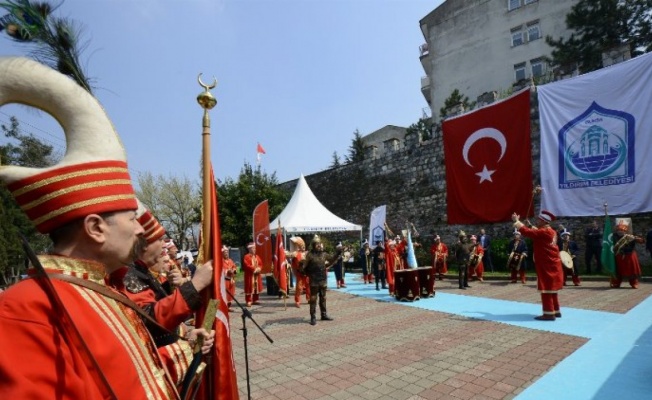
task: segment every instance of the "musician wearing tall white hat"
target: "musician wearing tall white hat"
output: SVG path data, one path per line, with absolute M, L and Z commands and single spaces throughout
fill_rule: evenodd
M 526 267 L 528 251 L 527 243 L 522 238 L 521 234 L 517 229 L 513 233 L 513 239 L 508 243 L 507 250 L 508 256 L 507 267 L 510 272 L 511 283 L 517 283 L 517 274 L 522 284 L 526 284 Z
M 122 296 L 105 286 L 105 276 L 130 262 L 137 236 L 145 231 L 136 219 L 137 202 L 129 174 L 123 146 L 104 110 L 94 97 L 67 77 L 43 65 L 24 58 L 0 58 L 0 104 L 17 103 L 33 106 L 51 114 L 62 126 L 67 142 L 66 154 L 58 164 L 43 169 L 0 165 L 0 181 L 6 185 L 16 201 L 41 233 L 50 235 L 53 253 L 31 260 L 36 269 L 29 271 L 34 278 L 23 280 L 0 294 L 0 342 L 5 344 L 0 354 L 0 398 L 7 399 L 159 399 L 178 398 L 172 379 L 166 371 L 152 340 L 136 311 L 120 300 Z
M 543 314 L 534 319 L 545 321 L 553 321 L 561 316 L 560 308 L 558 298 L 558 291 L 563 288 L 564 274 L 562 268 L 559 250 L 557 246 L 557 233 L 550 225 L 556 218 L 550 211 L 542 210 L 536 221 L 536 228 L 531 228 L 524 225 L 520 220 L 520 216 L 515 213 L 511 215 L 514 222 L 514 227 L 524 236 L 532 239 L 534 251 L 535 267 L 537 275 L 537 285 L 541 295 Z
M 575 241 L 571 240 L 571 234 L 567 229 L 563 229 L 558 240 L 558 246 L 560 251 L 560 255 L 562 259 L 562 264 L 564 268 L 564 286 L 566 286 L 566 282 L 569 276 L 571 277 L 572 281 L 575 286 L 580 286 L 581 282 L 579 276 L 579 271 L 577 263 L 577 257 L 579 253 L 579 248 Z

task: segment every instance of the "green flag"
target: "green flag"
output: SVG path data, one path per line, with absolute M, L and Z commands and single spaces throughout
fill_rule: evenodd
M 607 214 L 605 218 L 604 230 L 602 246 L 601 261 L 603 267 L 613 275 L 615 272 L 615 256 L 613 250 L 613 240 L 611 222 Z

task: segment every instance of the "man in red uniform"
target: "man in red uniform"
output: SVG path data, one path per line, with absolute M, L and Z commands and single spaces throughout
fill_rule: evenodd
M 100 104 L 87 92 L 67 77 L 34 61 L 22 58 L 2 58 L 0 62 L 0 104 L 15 102 L 32 105 L 49 113 L 62 125 L 67 141 L 67 153 L 59 164 L 45 168 L 28 168 L 4 165 L 0 169 L 0 178 L 41 233 L 48 234 L 52 240 L 52 254 L 38 257 L 49 276 L 53 289 L 42 276 L 30 271 L 34 278 L 23 280 L 0 294 L 0 341 L 6 344 L 0 352 L 0 399 L 178 399 L 172 378 L 166 373 L 153 341 L 137 313 L 121 301 L 123 296 L 104 285 L 104 277 L 129 262 L 137 235 L 143 234 L 143 229 L 136 219 L 137 203 L 128 170 L 123 146 Z
M 393 296 L 395 292 L 395 277 L 394 272 L 398 270 L 403 270 L 404 268 L 403 261 L 400 255 L 397 251 L 397 246 L 395 240 L 386 240 L 385 251 L 386 271 L 388 287 L 390 296 Z
M 448 272 L 447 267 L 448 248 L 445 244 L 441 242 L 441 239 L 439 235 L 436 235 L 434 242 L 431 247 L 430 251 L 432 258 L 432 264 L 435 272 L 438 276 L 441 281 L 444 275 Z
M 226 283 L 226 289 L 229 294 L 227 294 L 228 304 L 229 310 L 231 312 L 232 300 L 235 296 L 236 284 L 237 266 L 234 261 L 230 258 L 229 251 L 229 247 L 225 245 L 222 247 L 223 265 L 223 269 L 225 277 Z
M 564 274 L 557 244 L 557 234 L 555 230 L 551 228 L 550 223 L 556 219 L 555 215 L 543 209 L 538 217 L 536 228 L 526 227 L 520 220 L 520 216 L 514 213 L 511 218 L 514 222 L 514 227 L 524 236 L 532 239 L 535 262 L 535 268 L 537 276 L 537 285 L 540 292 L 542 301 L 543 315 L 534 318 L 538 320 L 553 321 L 561 316 L 560 308 L 558 300 L 558 291 L 563 288 Z
M 477 240 L 477 236 L 471 235 L 470 239 L 471 245 L 470 256 L 468 270 L 468 277 L 471 278 L 476 277 L 474 278 L 482 282 L 483 280 L 484 265 L 483 264 L 484 249 L 481 244 Z
M 256 253 L 255 244 L 252 242 L 247 245 L 248 253 L 244 257 L 244 286 L 246 306 L 249 307 L 260 304 L 259 299 L 259 295 L 263 290 L 261 273 L 262 263 L 262 259 Z
M 294 236 L 290 238 L 290 256 L 292 260 L 291 264 L 292 270 L 296 279 L 295 292 L 294 298 L 296 307 L 300 309 L 301 295 L 304 290 L 305 292 L 306 301 L 310 302 L 310 288 L 308 278 L 303 272 L 303 267 L 302 262 L 305 257 L 305 241 L 300 237 Z
M 191 361 L 193 352 L 192 346 L 187 342 L 196 342 L 198 335 L 212 343 L 214 333 L 210 333 L 203 329 L 187 329 L 183 323 L 201 306 L 200 292 L 212 282 L 212 263 L 205 263 L 192 280 L 184 278 L 178 270 L 171 272 L 168 278 L 173 288 L 170 295 L 151 272 L 154 267 L 162 264 L 163 243 L 164 229 L 158 221 L 142 203 L 138 202 L 137 219 L 145 231 L 139 238 L 134 252 L 137 258 L 133 265 L 119 269 L 109 275 L 108 283 L 142 308 L 158 325 L 145 318 L 144 321 L 156 344 L 169 372 L 179 388 Z M 177 340 L 179 336 L 186 337 L 188 341 Z
M 629 224 L 622 220 L 616 227 L 616 231 L 613 239 L 616 264 L 616 272 L 615 276 L 611 278 L 610 286 L 613 288 L 620 288 L 623 279 L 627 279 L 632 288 L 638 289 L 638 280 L 641 275 L 641 268 L 635 248 L 636 243 L 644 243 L 644 239 L 628 233 L 629 229 Z

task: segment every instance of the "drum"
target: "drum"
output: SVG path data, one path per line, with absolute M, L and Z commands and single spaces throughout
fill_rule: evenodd
M 560 255 L 563 267 L 571 271 L 573 271 L 573 260 L 571 254 L 565 251 L 561 250 Z
M 398 270 L 394 272 L 395 288 L 395 296 L 398 301 L 412 301 L 420 299 L 420 295 L 419 272 L 417 268 L 410 269 Z
M 519 270 L 522 260 L 522 253 L 519 253 L 511 252 L 507 262 L 508 269 L 513 270 Z
M 419 277 L 420 295 L 421 298 L 425 298 L 434 297 L 435 289 L 435 272 L 434 268 L 430 267 L 417 267 Z

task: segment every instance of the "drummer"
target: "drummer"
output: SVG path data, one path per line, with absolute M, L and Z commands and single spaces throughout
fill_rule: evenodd
M 526 284 L 526 277 L 525 275 L 528 249 L 525 240 L 522 240 L 521 233 L 516 229 L 513 234 L 513 238 L 509 243 L 507 247 L 508 257 L 508 269 L 511 275 L 511 283 L 517 283 L 517 272 L 522 284 Z
M 570 240 L 571 234 L 568 230 L 564 229 L 563 230 L 558 241 L 558 245 L 563 266 L 564 274 L 564 287 L 569 276 L 571 277 L 572 281 L 575 286 L 580 286 L 581 282 L 578 273 L 577 256 L 579 253 L 579 248 L 575 241 Z M 567 255 L 563 255 L 565 251 Z

